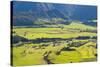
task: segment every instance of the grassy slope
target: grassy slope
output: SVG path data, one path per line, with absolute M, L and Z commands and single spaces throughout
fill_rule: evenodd
M 72 22 L 70 25 L 65 26 L 65 28 L 69 28 L 76 29 L 85 30 L 87 29 L 92 30 L 96 30 L 96 28 L 95 27 L 82 24 L 81 22 L 79 23 Z
M 43 59 L 43 54 L 47 51 L 52 51 L 52 52 L 49 56 L 48 58 L 51 62 L 56 63 L 63 63 L 76 62 L 80 62 L 87 61 L 83 59 L 85 59 L 88 58 L 86 59 L 93 58 L 97 58 L 91 53 L 93 53 L 93 49 L 96 54 L 96 49 L 91 47 L 87 47 L 87 45 L 91 45 L 91 44 L 96 46 L 96 43 L 92 42 L 90 42 L 86 44 L 85 45 L 78 48 L 74 48 L 78 51 L 62 51 L 60 55 L 57 55 L 55 54 L 57 50 L 58 50 L 68 45 L 65 43 L 62 44 L 58 46 L 54 47 L 53 47 L 50 45 L 46 47 L 43 47 L 46 49 L 39 49 L 31 48 L 32 46 L 36 46 L 41 45 L 41 43 L 39 44 L 24 44 L 23 46 L 17 47 L 13 47 L 13 64 L 16 65 L 26 65 L 41 64 L 46 64 L 46 63 Z M 43 38 L 69 38 L 81 36 L 96 36 L 96 33 L 86 32 L 81 32 L 75 31 L 73 32 L 69 30 L 70 28 L 73 29 L 85 29 L 94 30 L 97 28 L 89 26 L 88 26 L 81 24 L 71 23 L 73 24 L 67 25 L 65 26 L 63 30 L 60 28 L 17 28 L 12 30 L 15 31 L 17 35 L 30 39 Z M 26 51 L 26 56 L 24 56 L 21 54 L 25 49 Z M 29 47 L 30 48 L 26 48 L 25 45 L 28 45 Z M 27 33 L 27 34 L 25 37 L 24 35 L 26 31 Z M 81 40 L 81 42 L 82 42 L 86 40 Z M 32 52 L 32 54 L 29 54 L 29 52 Z M 76 42 L 79 40 L 75 40 Z M 81 53 L 81 58 L 80 56 Z
M 71 31 L 71 29 L 75 29 L 84 30 L 88 29 L 89 30 L 96 30 L 96 28 L 91 26 L 89 26 L 79 23 L 71 23 L 70 25 L 66 25 L 63 30 L 60 28 L 17 28 L 12 31 L 14 31 L 18 32 L 16 34 L 27 38 L 30 39 L 43 38 L 69 38 L 81 36 L 96 36 L 96 33 L 86 32 L 82 32 L 82 33 L 78 31 Z M 27 36 L 23 36 L 25 32 L 27 32 Z M 55 35 L 56 33 L 56 37 Z
M 30 46 L 28 49 L 24 47 L 26 46 L 24 45 L 16 48 L 15 46 L 13 49 L 13 55 L 14 55 L 13 59 L 14 65 L 26 65 L 41 64 L 46 64 L 46 63 L 43 58 L 43 54 L 47 51 L 48 53 L 48 51 L 52 51 L 52 52 L 49 56 L 48 58 L 51 62 L 56 63 L 63 63 L 78 62 L 84 62 L 86 58 L 89 59 L 96 58 L 93 54 L 93 50 L 96 54 L 96 49 L 91 47 L 87 47 L 87 45 L 96 45 L 96 43 L 90 42 L 86 44 L 85 45 L 75 49 L 78 51 L 62 51 L 60 55 L 56 55 L 55 53 L 59 50 L 64 47 L 67 47 L 67 43 L 66 45 L 65 43 L 58 46 L 53 47 L 53 46 L 50 45 L 46 47 L 43 47 L 46 49 L 40 49 L 30 48 L 35 45 L 37 44 L 27 44 L 25 45 L 30 45 Z M 24 51 L 25 49 L 26 51 L 26 56 L 24 56 L 21 54 L 20 53 Z M 28 53 L 31 52 L 32 52 L 32 54 Z M 37 45 L 39 45 L 38 43 Z

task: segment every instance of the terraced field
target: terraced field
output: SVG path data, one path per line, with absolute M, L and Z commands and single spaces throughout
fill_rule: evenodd
M 96 61 L 97 59 L 97 44 L 96 40 L 97 40 L 96 28 L 91 26 L 87 26 L 82 24 L 80 24 L 72 23 L 72 24 L 64 26 L 63 30 L 62 28 L 30 28 L 20 27 L 22 28 L 17 27 L 13 28 L 12 33 L 13 40 L 12 47 L 12 53 L 13 59 L 12 57 L 13 63 L 12 61 L 13 66 L 22 66 L 26 65 L 43 64 L 53 64 L 66 63 L 83 62 Z M 80 26 L 82 27 L 77 27 Z M 75 24 L 75 26 L 73 25 Z
M 16 1 L 12 1 L 11 3 L 11 7 L 13 7 L 13 9 L 11 9 L 12 16 L 11 17 L 11 23 L 12 27 L 11 32 L 11 40 L 12 38 L 11 46 L 12 50 L 11 57 L 11 65 L 16 67 L 17 66 L 25 66 L 34 65 L 49 64 L 53 64 L 70 63 L 85 62 L 96 61 L 97 59 L 97 6 L 84 5 L 68 4 L 46 3 L 40 2 L 34 2 Z

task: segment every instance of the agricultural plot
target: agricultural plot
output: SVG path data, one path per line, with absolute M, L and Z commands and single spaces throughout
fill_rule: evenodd
M 80 32 L 80 30 L 74 31 L 72 33 L 70 29 L 70 31 L 65 28 L 64 29 L 58 28 L 17 28 L 13 29 L 13 37 L 17 36 L 18 39 L 17 40 L 21 37 L 23 38 L 23 39 L 18 41 L 18 43 L 14 43 L 13 50 L 13 64 L 16 65 L 24 65 L 41 64 L 50 64 L 65 63 L 82 62 L 88 61 L 86 62 L 92 61 L 96 61 L 97 59 L 96 60 L 97 55 L 96 51 L 97 47 L 96 42 L 96 33 L 88 32 Z M 24 38 L 27 39 L 27 42 L 23 42 L 24 39 Z M 17 44 L 19 45 L 16 45 Z
M 69 5 L 61 4 L 62 5 L 54 4 L 50 4 L 42 3 L 44 4 L 39 3 L 21 2 L 14 1 L 12 2 L 13 8 L 13 16 L 12 21 L 11 37 L 12 38 L 11 47 L 12 51 L 11 56 L 12 62 L 10 63 L 14 66 L 23 66 L 47 64 L 54 64 L 69 63 L 88 62 L 93 61 L 97 61 L 97 26 L 96 12 L 96 7 L 94 6 L 90 7 L 92 6 L 73 5 Z M 69 7 L 74 8 L 72 9 L 76 8 L 78 10 L 70 10 Z M 73 14 L 74 12 L 75 14 L 75 15 Z M 26 7 L 23 7 L 24 6 Z M 42 9 L 39 9 L 40 8 Z M 70 15 L 71 14 L 73 15 Z

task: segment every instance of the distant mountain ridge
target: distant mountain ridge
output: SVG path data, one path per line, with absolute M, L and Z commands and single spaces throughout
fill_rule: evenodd
M 92 25 L 95 26 L 96 24 L 97 23 L 88 22 L 89 20 L 93 20 L 97 19 L 97 7 L 95 6 L 89 6 L 77 5 L 65 4 L 67 5 L 63 4 L 47 3 L 30 2 L 19 1 L 14 1 L 12 2 L 13 8 L 13 20 L 12 18 L 13 22 L 13 25 L 16 26 L 31 26 L 38 25 L 40 24 L 35 24 L 37 20 L 38 21 L 40 19 L 45 19 L 49 22 L 44 23 L 47 24 L 51 24 L 52 19 L 63 19 L 59 21 L 58 20 L 58 24 L 69 24 L 68 21 L 79 20 L 79 21 L 83 21 L 84 23 L 84 24 L 88 25 Z M 55 23 L 55 21 L 52 22 Z

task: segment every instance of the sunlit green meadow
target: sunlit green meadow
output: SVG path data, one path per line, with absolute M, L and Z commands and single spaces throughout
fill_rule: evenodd
M 51 41 L 49 42 L 33 43 L 25 43 L 22 45 L 18 46 L 14 46 L 12 47 L 13 63 L 14 66 L 22 66 L 29 65 L 46 64 L 51 64 L 68 63 L 72 63 L 90 61 L 96 61 L 96 53 L 97 55 L 96 46 L 96 42 L 95 42 L 91 40 L 95 40 L 97 39 L 93 39 L 90 37 L 95 37 L 98 35 L 94 32 L 82 31 L 79 30 L 96 30 L 96 28 L 91 26 L 87 26 L 79 24 L 80 25 L 84 28 L 80 29 L 82 28 L 77 26 L 79 25 L 74 26 L 74 24 L 72 24 L 70 25 L 68 27 L 68 25 L 63 28 L 64 29 L 58 28 L 17 28 L 17 27 L 12 30 L 13 32 L 13 36 L 20 36 L 30 40 L 35 40 L 39 38 L 40 39 L 45 38 L 49 39 L 51 38 L 55 38 L 68 39 L 72 38 L 72 40 L 71 41 L 69 40 L 61 40 L 57 41 L 56 39 L 56 43 Z M 91 38 L 88 39 L 74 39 L 80 36 L 84 36 L 82 37 L 87 36 Z M 81 45 L 76 46 L 72 44 L 77 43 Z M 42 44 L 47 44 L 46 46 Z M 71 45 L 69 42 L 72 42 Z M 82 43 L 84 44 L 81 44 Z M 55 44 L 57 45 L 54 45 Z

